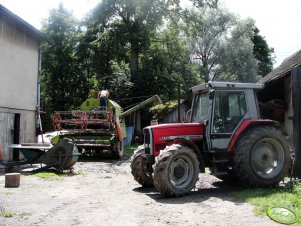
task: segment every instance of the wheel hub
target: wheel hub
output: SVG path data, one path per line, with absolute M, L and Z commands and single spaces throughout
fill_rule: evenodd
M 179 179 L 185 175 L 185 170 L 183 166 L 179 165 L 177 165 L 174 169 L 174 177 L 178 179 Z
M 191 160 L 186 156 L 182 156 L 173 160 L 170 166 L 169 175 L 169 179 L 172 184 L 176 187 L 179 188 L 183 188 L 185 187 L 190 183 L 193 176 L 193 164 Z
M 265 138 L 257 142 L 257 143 L 254 147 L 251 154 L 251 162 L 253 169 L 255 172 L 259 177 L 267 179 L 272 178 L 277 175 L 281 170 L 284 163 L 284 154 L 283 149 L 279 142 L 277 140 L 270 138 Z

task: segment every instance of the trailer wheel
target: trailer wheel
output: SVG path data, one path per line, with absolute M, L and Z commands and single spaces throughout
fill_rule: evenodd
M 153 179 L 151 175 L 147 170 L 146 162 L 146 158 L 145 153 L 144 146 L 139 146 L 137 150 L 134 153 L 134 154 L 131 159 L 131 172 L 135 180 L 144 187 L 152 187 L 153 185 Z
M 256 127 L 246 132 L 238 141 L 235 149 L 234 158 L 236 173 L 242 182 L 255 187 L 269 187 L 277 185 L 284 177 L 288 175 L 292 160 L 290 154 L 288 143 L 285 139 L 280 130 L 271 126 L 262 126 L 260 127 Z
M 123 145 L 122 141 L 117 141 L 119 142 L 115 143 L 112 151 L 112 157 L 115 159 L 120 159 L 123 155 Z
M 165 196 L 170 197 L 176 197 L 185 195 L 191 191 L 194 187 L 198 179 L 199 169 L 199 162 L 196 155 L 193 150 L 185 146 L 182 146 L 178 144 L 173 144 L 173 145 L 166 147 L 157 158 L 155 165 L 153 166 L 154 172 L 153 176 L 154 180 L 154 185 L 157 190 Z

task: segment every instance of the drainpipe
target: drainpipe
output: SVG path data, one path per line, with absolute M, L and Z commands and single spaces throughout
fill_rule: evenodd
M 41 68 L 41 48 L 39 48 L 38 57 L 38 73 L 37 77 L 38 75 L 37 80 L 37 106 L 40 107 L 40 84 Z
M 36 142 L 38 142 L 38 136 L 40 132 L 41 134 L 42 128 L 40 114 L 40 103 L 41 83 L 40 85 L 41 81 L 40 79 L 41 75 L 41 55 L 42 53 L 41 48 L 39 48 L 38 53 L 38 65 L 37 82 L 37 88 L 36 111 Z

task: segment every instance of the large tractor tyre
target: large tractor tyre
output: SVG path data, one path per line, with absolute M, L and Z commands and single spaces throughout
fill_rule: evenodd
M 271 126 L 263 126 L 261 127 L 256 127 L 246 132 L 238 141 L 235 148 L 234 158 L 236 174 L 242 182 L 253 187 L 270 187 L 278 185 L 283 178 L 289 174 L 289 170 L 291 166 L 292 160 L 290 153 L 288 142 L 287 142 L 279 129 Z
M 145 152 L 143 144 L 142 146 L 139 146 L 137 150 L 134 153 L 134 154 L 131 159 L 131 172 L 135 180 L 144 187 L 152 187 L 153 185 L 153 179 L 150 173 L 148 171 L 147 173 L 146 159 Z
M 154 185 L 157 190 L 162 194 L 167 197 L 176 197 L 185 195 L 191 191 L 195 186 L 198 179 L 199 169 L 199 162 L 196 155 L 193 150 L 185 146 L 177 144 L 173 144 L 173 145 L 166 147 L 157 158 L 155 163 L 153 167 L 154 173 L 153 172 Z
M 112 152 L 112 155 L 113 159 L 117 159 L 116 160 L 120 159 L 123 155 L 123 142 L 119 141 L 116 142 L 118 143 L 114 144 Z

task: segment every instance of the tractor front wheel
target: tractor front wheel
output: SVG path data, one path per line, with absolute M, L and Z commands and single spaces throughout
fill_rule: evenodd
M 191 191 L 194 187 L 198 179 L 199 169 L 199 162 L 196 155 L 193 150 L 185 146 L 177 144 L 173 144 L 173 145 L 166 147 L 157 158 L 155 163 L 153 167 L 154 171 L 153 177 L 154 181 L 154 186 L 159 192 L 165 196 L 169 197 L 176 196 L 174 197 L 185 195 Z
M 251 186 L 258 187 L 269 187 L 277 185 L 284 177 L 288 175 L 291 164 L 291 159 L 289 147 L 287 142 L 279 129 L 271 126 L 262 126 L 253 128 L 246 132 L 238 141 L 235 149 L 234 158 L 236 173 L 240 180 Z
M 137 150 L 134 153 L 134 154 L 131 159 L 131 172 L 134 177 L 135 180 L 144 187 L 149 187 L 153 186 L 153 180 L 151 175 L 152 174 L 148 172 L 146 162 L 146 158 L 144 148 L 144 146 L 139 146 Z

